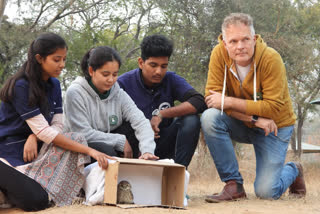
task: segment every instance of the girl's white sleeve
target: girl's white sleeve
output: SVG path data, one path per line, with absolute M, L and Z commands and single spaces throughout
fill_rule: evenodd
M 33 117 L 26 120 L 26 121 L 28 125 L 32 131 L 37 137 L 39 139 L 44 142 L 48 144 L 52 142 L 54 139 L 59 133 L 59 131 L 49 125 L 47 121 L 42 114 L 40 114 L 38 115 Z
M 51 127 L 58 131 L 60 133 L 64 132 L 63 131 L 63 114 L 61 113 L 57 113 L 56 115 L 55 113 L 51 122 Z

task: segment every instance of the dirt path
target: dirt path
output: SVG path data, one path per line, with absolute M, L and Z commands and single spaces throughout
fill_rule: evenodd
M 223 187 L 223 183 L 219 181 L 219 177 L 216 172 L 211 157 L 208 158 L 201 156 L 201 161 L 194 159 L 189 169 L 191 173 L 190 182 L 188 190 L 188 195 L 190 196 L 189 205 L 186 210 L 181 210 L 158 208 L 143 208 L 125 209 L 108 206 L 92 206 L 76 205 L 65 207 L 55 207 L 40 211 L 35 213 L 40 214 L 128 214 L 126 213 L 135 214 L 163 214 L 168 213 L 173 214 L 177 213 L 182 214 L 195 214 L 199 213 L 212 214 L 314 214 L 320 214 L 320 184 L 319 180 L 320 174 L 320 154 L 312 158 L 313 162 L 303 161 L 307 191 L 307 196 L 303 199 L 290 198 L 286 192 L 279 200 L 263 200 L 257 199 L 254 193 L 253 184 L 255 176 L 255 162 L 252 158 L 248 158 L 250 152 L 246 151 L 246 157 L 239 161 L 240 169 L 245 181 L 244 186 L 249 199 L 233 202 L 227 202 L 216 204 L 209 204 L 204 201 L 205 196 L 216 192 L 220 192 Z M 18 209 L 8 209 L 0 210 L 0 214 L 20 214 L 25 212 Z
M 313 200 L 283 200 L 273 201 L 253 199 L 242 201 L 227 203 L 212 204 L 204 203 L 202 198 L 192 198 L 189 207 L 185 210 L 178 210 L 159 208 L 141 208 L 127 209 L 105 206 L 98 206 L 90 207 L 78 205 L 60 208 L 52 208 L 42 211 L 36 213 L 40 214 L 44 213 L 49 214 L 97 214 L 113 213 L 111 214 L 124 214 L 128 213 L 139 214 L 159 213 L 158 214 L 170 213 L 193 214 L 198 213 L 219 214 L 217 213 L 230 214 L 238 213 L 241 214 L 273 214 L 278 213 L 303 214 L 320 213 L 320 208 L 319 201 Z M 0 211 L 0 213 L 15 214 L 24 213 L 20 210 L 14 209 Z
M 204 183 L 192 183 L 189 187 L 189 194 L 190 196 L 189 205 L 186 210 L 181 210 L 158 208 L 141 208 L 125 209 L 107 206 L 96 206 L 90 207 L 82 205 L 75 205 L 67 207 L 54 207 L 35 213 L 40 214 L 104 214 L 108 213 L 117 214 L 149 214 L 153 213 L 162 214 L 166 213 L 193 214 L 199 213 L 218 214 L 222 213 L 225 214 L 277 214 L 275 213 L 283 214 L 287 213 L 294 214 L 303 214 L 320 213 L 320 198 L 318 186 L 315 190 L 310 189 L 308 196 L 304 199 L 291 198 L 287 195 L 284 195 L 281 199 L 276 201 L 272 200 L 261 200 L 256 198 L 251 188 L 247 186 L 248 199 L 234 202 L 228 202 L 216 204 L 210 204 L 203 201 L 206 194 L 210 194 L 211 190 L 221 188 L 222 184 L 211 185 L 206 182 Z M 7 209 L 5 210 L 0 210 L 0 214 L 19 214 L 24 212 L 17 209 Z

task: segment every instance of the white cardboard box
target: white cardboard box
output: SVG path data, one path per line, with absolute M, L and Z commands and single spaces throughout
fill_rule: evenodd
M 106 171 L 105 178 L 105 182 L 104 203 L 119 206 L 125 208 L 133 207 L 154 206 L 170 207 L 183 208 L 184 196 L 185 168 L 184 166 L 177 164 L 165 162 L 134 159 L 119 158 L 115 163 L 110 163 Z M 134 198 L 134 205 L 123 205 L 117 204 L 117 184 L 124 179 L 131 184 Z

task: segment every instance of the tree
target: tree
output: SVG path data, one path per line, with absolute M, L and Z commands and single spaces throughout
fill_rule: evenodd
M 73 0 L 66 1 L 60 0 L 55 1 L 49 0 L 42 1 L 42 0 L 29 1 L 25 0 L 17 0 L 10 3 L 19 5 L 19 7 L 21 16 L 12 23 L 4 19 L 0 31 L 0 85 L 1 86 L 5 80 L 15 72 L 21 65 L 23 60 L 26 59 L 21 56 L 24 56 L 28 47 L 32 40 L 40 33 L 49 30 L 54 30 L 53 25 L 69 16 L 83 12 L 99 5 L 103 3 L 107 3 L 107 1 L 99 0 L 94 0 L 90 1 L 80 0 L 77 1 Z M 0 1 L 1 4 L 6 1 Z
M 224 16 L 232 11 L 234 4 L 231 0 L 211 1 L 213 0 L 178 0 L 176 1 L 165 0 L 156 2 L 163 16 L 162 27 L 160 32 L 169 36 L 174 42 L 175 47 L 173 55 L 170 60 L 171 61 L 169 65 L 170 69 L 175 71 L 187 79 L 187 81 L 199 91 L 204 92 L 205 83 L 207 77 L 208 65 L 212 49 L 217 43 L 217 38 L 221 31 L 221 24 Z
M 2 18 L 3 20 L 4 11 L 6 6 L 7 0 L 0 0 L 0 27 L 1 29 Z
M 25 54 L 31 41 L 32 41 L 35 36 L 35 33 L 26 31 L 27 26 L 19 24 L 14 24 L 9 22 L 4 18 L 0 31 L 0 87 L 6 79 L 15 72 L 19 69 L 23 62 L 26 58 Z
M 320 30 L 319 23 L 320 4 L 319 3 L 308 6 L 299 2 L 299 16 L 296 17 L 296 24 L 293 30 L 295 37 L 291 44 L 298 45 L 294 48 L 292 45 L 290 50 L 293 56 L 288 62 L 288 68 L 293 71 L 289 75 L 289 82 L 291 86 L 291 93 L 294 98 L 294 103 L 297 114 L 297 124 L 295 132 L 296 132 L 294 143 L 297 143 L 298 150 L 296 152 L 299 157 L 301 156 L 302 128 L 310 113 L 315 111 L 315 107 L 309 103 L 318 96 L 320 91 L 320 50 L 318 34 Z M 293 148 L 297 148 L 295 144 Z
M 293 144 L 297 142 L 301 152 L 302 129 L 305 121 L 315 108 L 308 103 L 319 94 L 320 79 L 319 74 L 319 59 L 320 5 L 319 1 L 297 0 L 271 0 L 265 1 L 245 0 L 107 0 L 55 0 L 14 0 L 10 3 L 19 5 L 19 18 L 12 23 L 8 21 L 0 10 L 0 21 L 2 17 L 0 32 L 0 85 L 14 72 L 20 67 L 25 58 L 28 45 L 40 32 L 47 31 L 57 32 L 67 39 L 69 49 L 66 71 L 61 78 L 64 90 L 80 72 L 79 64 L 84 53 L 91 48 L 100 45 L 107 45 L 116 49 L 120 54 L 123 60 L 123 65 L 120 70 L 121 73 L 137 67 L 137 59 L 139 55 L 139 44 L 144 36 L 156 33 L 165 34 L 174 41 L 175 47 L 174 52 L 170 60 L 169 69 L 175 71 L 185 78 L 200 92 L 204 91 L 211 50 L 217 43 L 217 38 L 221 32 L 221 24 L 224 17 L 232 12 L 241 12 L 248 13 L 253 17 L 256 32 L 262 35 L 267 44 L 277 50 L 282 57 L 286 66 L 290 92 L 297 117 L 297 125 L 293 137 Z M 0 0 L 0 9 L 3 4 L 7 0 Z
M 71 18 L 85 25 L 69 25 L 65 23 L 61 28 L 62 35 L 66 38 L 69 45 L 69 51 L 66 69 L 69 71 L 62 76 L 62 81 L 64 84 L 65 89 L 75 77 L 81 73 L 79 65 L 84 53 L 91 48 L 101 45 L 107 45 L 116 49 L 122 57 L 123 61 L 120 71 L 120 73 L 133 69 L 137 66 L 137 61 L 139 46 L 141 40 L 141 36 L 144 34 L 149 17 L 154 7 L 153 1 L 131 0 L 119 0 L 84 11 Z

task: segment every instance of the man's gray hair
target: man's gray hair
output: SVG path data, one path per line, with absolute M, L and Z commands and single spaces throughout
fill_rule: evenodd
M 243 24 L 249 27 L 251 31 L 252 36 L 256 35 L 255 34 L 255 32 L 253 24 L 253 20 L 251 16 L 247 14 L 241 13 L 232 13 L 226 17 L 225 18 L 222 24 L 222 28 L 223 40 L 225 37 L 226 30 L 229 26 L 230 25 Z

